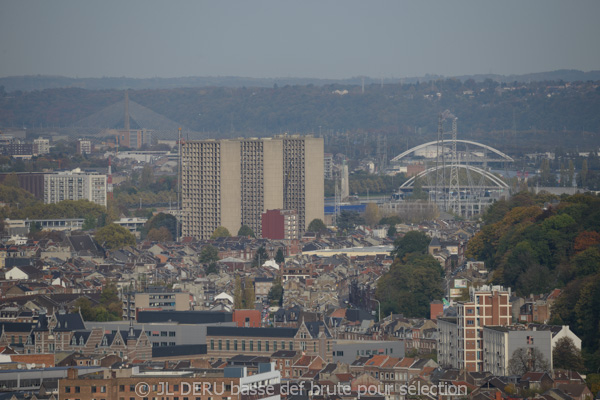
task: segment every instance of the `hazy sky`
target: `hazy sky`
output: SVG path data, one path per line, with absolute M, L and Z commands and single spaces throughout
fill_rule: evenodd
M 480 73 L 517 74 L 567 68 L 586 71 L 600 69 L 600 0 L 559 1 L 547 0 L 439 0 L 388 1 L 368 0 L 270 0 L 202 1 L 108 0 L 96 1 L 0 0 L 0 76 L 47 74 L 75 77 L 100 77 L 105 76 L 152 77 L 213 76 L 342 78 L 364 75 L 376 78 L 422 76 L 429 73 L 449 76 Z

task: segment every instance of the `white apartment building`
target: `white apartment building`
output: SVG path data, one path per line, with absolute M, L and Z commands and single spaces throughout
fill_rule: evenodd
M 50 148 L 49 139 L 45 139 L 40 137 L 40 138 L 34 140 L 33 143 L 33 152 L 35 155 L 48 154 L 50 150 Z
M 44 175 L 44 201 L 46 204 L 55 203 L 65 200 L 78 200 L 85 199 L 100 205 L 106 206 L 107 194 L 107 179 L 106 175 L 83 172 L 78 168 L 71 171 Z

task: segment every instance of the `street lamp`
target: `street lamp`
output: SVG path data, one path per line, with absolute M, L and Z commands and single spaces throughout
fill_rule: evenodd
M 380 301 L 376 299 L 372 299 L 378 303 L 378 322 L 382 321 L 381 320 L 381 312 Z

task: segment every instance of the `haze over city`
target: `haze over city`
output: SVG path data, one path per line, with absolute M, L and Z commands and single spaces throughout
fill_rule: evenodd
M 295 400 L 402 400 L 406 399 L 505 400 L 600 400 L 600 33 L 600 1 L 484 0 L 174 1 L 0 0 L 0 400 L 111 400 L 160 399 Z
M 300 77 L 338 79 L 359 76 L 378 78 L 402 78 L 432 74 L 450 76 L 473 74 L 518 74 L 566 69 L 592 70 L 600 68 L 600 52 L 598 48 L 600 3 L 592 0 L 572 2 L 539 0 L 490 2 L 472 1 L 421 1 L 403 2 L 381 1 L 239 1 L 227 2 L 193 1 L 164 2 L 158 1 L 111 1 L 93 2 L 67 1 L 4 1 L 0 2 L 0 76 L 33 75 L 37 74 L 76 77 L 131 77 L 136 78 L 197 76 Z

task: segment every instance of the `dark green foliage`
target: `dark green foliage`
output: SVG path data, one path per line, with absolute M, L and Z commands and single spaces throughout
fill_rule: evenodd
M 275 260 L 278 264 L 282 264 L 285 260 L 285 255 L 284 257 L 283 250 L 280 248 L 279 248 L 276 253 Z
M 392 225 L 388 228 L 387 233 L 387 237 L 391 239 L 393 239 L 396 237 L 397 233 L 396 227 L 393 225 Z
M 391 313 L 401 313 L 409 317 L 428 317 L 429 313 L 430 301 L 443 297 L 443 271 L 438 261 L 428 254 L 416 253 L 407 253 L 403 259 L 396 258 L 389 271 L 377 281 L 376 297 L 381 303 L 382 316 Z
M 157 230 L 163 227 L 167 228 L 171 234 L 172 239 L 177 237 L 177 220 L 173 215 L 164 213 L 159 213 L 147 221 L 142 230 L 141 237 L 145 238 L 150 230 L 155 229 Z
M 402 237 L 395 240 L 394 245 L 394 249 L 391 254 L 393 257 L 402 259 L 406 254 L 411 253 L 415 253 L 424 254 L 427 252 L 429 243 L 431 242 L 431 238 L 424 233 L 419 231 L 410 231 Z
M 122 303 L 118 295 L 118 289 L 114 284 L 110 284 L 103 288 L 100 298 L 100 304 L 93 307 L 91 301 L 86 297 L 80 297 L 75 303 L 74 312 L 80 311 L 84 321 L 115 321 L 122 320 Z
M 86 217 L 82 226 L 82 229 L 85 230 L 90 230 L 94 229 L 97 225 L 97 219 L 92 216 L 86 216 Z
M 280 306 L 282 305 L 283 297 L 283 289 L 282 284 L 280 278 L 276 278 L 273 282 L 273 284 L 268 294 L 268 299 L 271 305 L 276 306 Z
M 261 266 L 266 261 L 270 258 L 269 257 L 263 245 L 256 252 L 252 262 L 251 265 L 253 267 Z
M 254 237 L 255 237 L 255 235 L 252 229 L 246 225 L 242 225 L 238 231 L 237 236 Z
M 337 225 L 341 232 L 346 232 L 352 230 L 359 225 L 363 225 L 365 220 L 361 217 L 359 213 L 350 211 L 342 210 L 339 215 L 337 219 Z
M 553 357 L 553 368 L 563 369 L 581 372 L 584 370 L 583 359 L 581 353 L 574 344 L 571 339 L 567 337 L 563 337 L 557 341 L 552 351 Z
M 307 230 L 309 232 L 315 232 L 317 233 L 322 232 L 327 230 L 327 228 L 323 221 L 320 219 L 313 219 L 309 224 Z
M 215 262 L 219 260 L 218 249 L 215 247 L 211 245 L 205 245 L 202 249 L 200 254 L 199 259 L 200 262 L 205 264 Z
M 396 215 L 390 215 L 392 216 L 388 216 L 381 218 L 380 222 L 379 220 L 379 225 L 396 225 L 402 223 L 402 221 L 400 217 Z
M 219 268 L 217 263 L 215 262 L 211 262 L 211 263 L 206 265 L 205 268 L 205 273 L 206 275 L 213 274 L 218 274 L 219 272 Z

